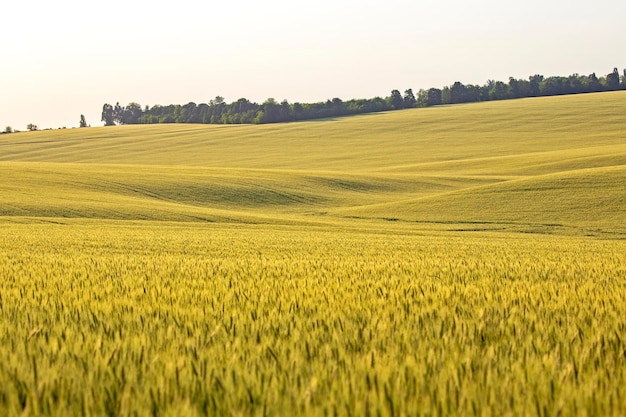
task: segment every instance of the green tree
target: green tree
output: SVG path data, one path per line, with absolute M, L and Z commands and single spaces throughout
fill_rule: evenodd
M 292 105 L 293 110 L 294 118 L 296 120 L 301 120 L 303 116 L 304 112 L 304 109 L 302 104 L 298 102 L 297 102 Z
M 417 101 L 412 89 L 408 88 L 410 89 L 405 90 L 403 98 L 403 102 L 404 108 L 414 108 L 416 105 Z
M 195 102 L 190 102 L 184 106 L 181 111 L 181 115 L 184 119 L 184 123 L 200 123 L 201 121 L 200 114 L 200 110 Z
M 123 122 L 123 107 L 119 104 L 121 103 L 117 102 L 113 109 L 113 118 L 114 122 L 118 124 L 122 124 Z
M 141 107 L 138 103 L 132 102 L 123 108 L 116 106 L 116 111 L 120 113 L 117 116 L 119 124 L 135 124 L 139 123 L 139 118 L 143 115 L 143 111 Z
M 457 81 L 450 88 L 450 104 L 453 104 L 465 102 L 466 89 L 465 85 Z
M 224 112 L 226 105 L 224 98 L 220 96 L 216 96 L 214 99 L 210 100 L 209 105 L 210 123 L 214 124 L 218 124 L 222 123 L 222 113 Z
M 489 100 L 503 100 L 508 98 L 509 89 L 508 85 L 501 81 L 496 81 L 493 86 L 489 92 Z
M 584 92 L 585 90 L 584 83 L 582 79 L 579 74 L 573 74 L 568 77 L 568 93 L 575 93 L 573 94 Z
M 27 125 L 27 129 L 30 131 L 36 131 L 38 130 L 38 126 L 36 124 L 30 123 Z
M 283 122 L 292 121 L 293 119 L 293 113 L 292 108 L 288 101 L 285 99 L 280 103 L 280 107 L 279 122 Z
M 520 93 L 519 82 L 513 77 L 509 77 L 508 89 L 509 93 L 512 98 L 516 98 L 520 97 Z
M 592 92 L 598 92 L 602 90 L 602 86 L 600 82 L 595 73 L 593 73 L 588 76 L 587 85 L 589 91 Z
M 10 134 L 8 133 L 13 133 L 13 130 L 11 126 L 6 126 L 3 132 L 3 133 Z
M 278 121 L 280 116 L 281 111 L 281 107 L 274 98 L 269 98 L 261 105 L 261 111 L 259 111 L 255 120 L 255 123 L 274 123 Z
M 114 116 L 114 109 L 112 105 L 105 103 L 103 106 L 101 122 L 102 120 L 105 124 L 105 126 L 113 126 L 115 125 Z
M 544 80 L 544 76 L 539 74 L 535 74 L 537 75 L 530 76 L 529 78 L 530 96 L 532 97 L 540 96 L 541 84 Z
M 543 96 L 551 96 L 563 94 L 563 81 L 562 77 L 549 77 L 541 83 L 540 90 L 540 94 Z
M 391 91 L 391 95 L 388 99 L 388 101 L 392 108 L 396 110 L 403 109 L 404 107 L 404 100 L 400 92 L 399 91 L 395 89 Z
M 428 89 L 426 95 L 427 102 L 426 100 L 426 105 L 429 106 L 441 105 L 442 103 L 442 91 L 441 89 L 433 88 Z
M 607 89 L 612 90 L 619 90 L 620 88 L 620 78 L 619 73 L 617 68 L 614 68 L 613 72 L 607 75 L 606 77 Z
M 212 106 L 214 105 L 217 106 L 225 103 L 225 101 L 224 97 L 220 96 L 216 96 L 214 99 L 210 100 L 209 104 Z
M 87 123 L 84 115 L 82 114 L 81 113 L 80 118 L 79 127 L 82 128 L 87 127 Z

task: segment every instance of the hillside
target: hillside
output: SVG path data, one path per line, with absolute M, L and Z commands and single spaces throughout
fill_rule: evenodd
M 0 215 L 7 221 L 23 221 L 34 218 L 86 218 L 132 220 L 157 220 L 336 225 L 355 227 L 437 228 L 460 230 L 491 229 L 546 233 L 595 234 L 626 238 L 626 119 L 624 115 L 626 92 L 616 92 L 436 107 L 298 123 L 250 126 L 176 125 L 130 126 L 29 132 L 0 136 Z

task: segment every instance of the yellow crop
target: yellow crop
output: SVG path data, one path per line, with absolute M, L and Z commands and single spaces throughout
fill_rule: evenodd
M 334 120 L 266 126 L 141 126 L 11 134 L 0 137 L 0 416 L 350 416 L 626 416 L 626 162 L 624 93 L 602 94 L 411 110 Z

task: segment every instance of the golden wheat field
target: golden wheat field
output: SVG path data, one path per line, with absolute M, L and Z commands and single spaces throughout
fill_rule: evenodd
M 11 416 L 623 416 L 626 412 L 626 93 L 618 92 L 428 108 L 289 124 L 245 126 L 163 125 L 59 130 L 0 135 L 0 416 Z

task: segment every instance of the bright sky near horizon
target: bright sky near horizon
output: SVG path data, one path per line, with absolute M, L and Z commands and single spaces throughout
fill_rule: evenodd
M 525 78 L 532 74 L 561 75 L 595 73 L 599 76 L 626 67 L 626 2 L 622 0 L 597 0 L 593 2 L 554 0 L 499 1 L 495 0 L 395 0 L 237 1 L 188 1 L 169 2 L 134 0 L 113 0 L 98 2 L 20 0 L 0 4 L 0 131 L 6 126 L 25 131 L 27 123 L 36 123 L 40 128 L 77 127 L 81 113 L 93 127 L 102 125 L 100 119 L 102 104 L 138 102 L 142 105 L 201 103 L 220 95 L 230 102 L 243 97 L 259 103 L 270 97 L 291 102 L 315 102 L 337 97 L 344 99 L 386 96 L 394 89 L 442 87 L 456 82 L 483 84 L 489 79 L 508 81 L 508 77 Z

